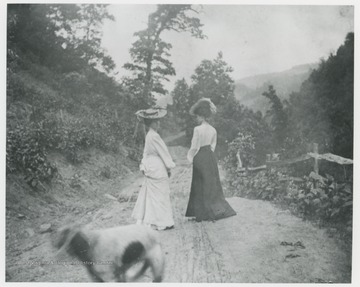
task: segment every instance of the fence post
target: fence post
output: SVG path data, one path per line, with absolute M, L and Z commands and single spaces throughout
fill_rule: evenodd
M 319 174 L 319 170 L 318 157 L 318 145 L 317 143 L 313 143 L 313 153 L 315 154 L 314 163 L 314 172 L 317 174 Z
M 318 145 L 317 143 L 313 143 L 313 153 L 315 154 L 314 161 L 314 171 L 317 176 L 319 174 L 319 170 L 318 155 Z M 317 188 L 318 186 L 318 184 L 316 180 L 314 183 L 314 187 Z
M 63 111 L 64 110 L 60 109 L 60 116 L 61 122 L 64 122 L 64 118 Z
M 238 162 L 237 166 L 238 168 L 242 168 L 242 166 L 243 168 L 241 159 L 240 155 L 240 151 L 239 149 L 236 155 Z

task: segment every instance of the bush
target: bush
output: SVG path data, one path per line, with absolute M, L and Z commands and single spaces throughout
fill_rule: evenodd
M 47 160 L 47 153 L 50 151 L 58 151 L 67 157 L 68 160 L 73 163 L 78 163 L 82 160 L 78 157 L 79 151 L 91 147 L 95 147 L 107 152 L 118 152 L 120 144 L 130 143 L 132 139 L 132 131 L 131 122 L 117 120 L 108 114 L 104 115 L 99 114 L 95 115 L 90 115 L 77 118 L 66 115 L 67 120 L 62 120 L 54 114 L 46 114 L 45 119 L 35 122 L 29 122 L 25 119 L 16 124 L 13 122 L 8 126 L 7 141 L 7 156 L 6 161 L 7 169 L 7 173 L 19 172 L 24 173 L 28 182 L 32 187 L 36 187 L 40 181 L 49 183 L 56 173 L 56 167 Z M 138 154 L 136 152 L 128 156 L 138 157 Z
M 41 143 L 41 140 L 43 136 L 43 132 L 41 128 L 33 124 L 28 126 L 24 125 L 20 125 L 7 133 L 6 162 L 7 172 L 9 173 L 17 171 L 24 173 L 26 180 L 30 186 L 34 188 L 38 186 L 39 183 L 44 182 L 49 183 L 56 173 L 57 171 L 56 166 L 50 163 L 47 159 L 46 151 Z
M 310 176 L 305 176 L 304 181 L 297 185 L 293 183 L 289 184 L 285 200 L 290 204 L 295 203 L 298 211 L 303 217 L 310 219 L 316 219 L 323 223 L 328 223 L 345 224 L 351 231 L 352 221 L 352 206 L 353 202 L 352 193 L 352 187 L 351 183 L 339 183 L 335 182 L 333 177 L 328 175 L 324 180 L 318 181 L 311 177 L 312 173 Z
M 226 167 L 231 168 L 236 168 L 239 164 L 238 160 L 238 156 L 240 156 L 243 166 L 254 166 L 256 162 L 255 153 L 254 154 L 255 148 L 255 144 L 253 136 L 249 134 L 238 133 L 238 135 L 233 141 L 228 144 L 228 153 L 224 160 Z
M 287 208 L 304 219 L 313 220 L 323 225 L 335 225 L 341 228 L 344 234 L 351 237 L 352 223 L 353 190 L 351 181 L 343 182 L 337 182 L 332 176 L 328 175 L 324 178 L 318 176 L 311 172 L 309 176 L 304 176 L 300 178 L 290 176 L 288 168 L 271 168 L 263 171 L 255 172 L 247 171 L 249 172 L 241 173 L 233 169 L 228 170 L 228 182 L 233 191 L 233 195 L 247 198 L 256 199 L 269 200 Z

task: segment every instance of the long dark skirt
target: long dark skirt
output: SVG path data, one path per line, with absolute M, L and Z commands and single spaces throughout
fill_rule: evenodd
M 215 155 L 209 146 L 205 146 L 200 148 L 193 161 L 193 171 L 190 196 L 185 217 L 195 217 L 197 221 L 212 220 L 216 220 L 236 215 L 236 213 L 225 199 L 220 181 L 219 173 Z

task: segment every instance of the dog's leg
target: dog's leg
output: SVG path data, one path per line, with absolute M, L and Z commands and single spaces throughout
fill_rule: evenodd
M 136 280 L 137 279 L 144 274 L 148 267 L 151 267 L 154 279 L 154 282 L 161 282 L 163 277 L 164 261 L 162 251 L 160 246 L 158 243 L 149 250 L 145 250 L 143 245 L 139 242 L 133 242 L 126 248 L 122 256 L 122 261 L 124 265 L 120 267 L 117 271 L 117 278 L 122 279 L 121 275 L 125 277 L 125 281 L 128 281 L 126 277 L 126 272 L 130 267 L 139 262 L 143 262 L 142 267 L 136 273 L 131 276 L 130 281 Z M 128 268 L 125 267 L 128 266 Z
M 164 258 L 161 247 L 158 243 L 149 250 L 145 250 L 145 255 L 143 259 L 144 260 L 144 264 L 140 270 L 132 277 L 132 280 L 135 280 L 145 273 L 148 267 L 151 267 L 151 270 L 153 274 L 153 278 L 154 278 L 153 282 L 161 282 L 163 278 L 164 268 Z M 140 257 L 140 261 L 142 260 Z
M 130 266 L 128 265 L 123 265 L 121 266 L 117 266 L 115 267 L 113 272 L 114 276 L 115 277 L 117 282 L 127 282 L 126 273 Z
M 115 277 L 118 279 L 118 282 L 124 282 L 128 281 L 127 274 L 126 275 L 127 270 L 137 263 L 143 261 L 144 261 L 144 256 L 146 252 L 144 246 L 141 242 L 137 241 L 133 241 L 135 242 L 131 242 L 125 249 L 124 252 L 121 257 L 122 265 L 117 267 L 114 272 Z M 136 280 L 139 277 L 144 273 L 148 266 L 146 262 L 145 262 L 141 269 L 132 276 L 131 275 L 130 281 Z
M 124 271 L 123 276 L 125 278 L 124 281 L 117 281 L 120 282 L 127 282 L 134 281 L 141 277 L 145 272 L 149 266 L 149 264 L 145 258 L 142 263 L 143 265 L 141 267 L 136 273 L 131 275 L 130 277 L 126 277 L 127 273 L 126 275 L 127 270 Z M 130 269 L 131 265 L 128 269 Z
M 95 270 L 94 270 L 93 266 L 86 266 L 87 268 L 87 270 L 93 282 L 105 282 L 102 278 L 97 275 Z
M 162 250 L 160 244 L 156 244 L 151 250 L 150 249 L 146 255 L 147 260 L 151 268 L 154 278 L 153 282 L 162 282 L 163 278 L 164 268 L 164 258 Z
M 74 236 L 70 242 L 70 250 L 69 248 L 70 253 L 74 255 L 85 264 L 88 272 L 93 282 L 104 282 L 104 280 L 99 276 L 95 270 L 94 265 L 94 261 L 92 257 L 90 245 L 87 239 L 83 233 L 81 232 L 77 232 Z

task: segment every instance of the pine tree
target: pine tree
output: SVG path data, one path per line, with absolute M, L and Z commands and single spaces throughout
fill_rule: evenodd
M 163 85 L 163 81 L 168 81 L 170 76 L 175 75 L 175 70 L 169 58 L 172 45 L 162 40 L 161 36 L 164 31 L 188 32 L 193 36 L 201 39 L 205 37 L 201 29 L 202 25 L 198 18 L 188 16 L 189 12 L 198 13 L 189 5 L 158 5 L 157 10 L 153 13 L 149 15 L 148 22 L 148 27 L 144 30 L 134 33 L 137 38 L 130 51 L 133 62 L 124 64 L 125 68 L 133 72 L 134 76 L 134 81 L 139 81 L 143 82 L 142 95 L 137 95 L 147 102 L 154 102 L 154 93 L 164 95 L 168 92 Z

